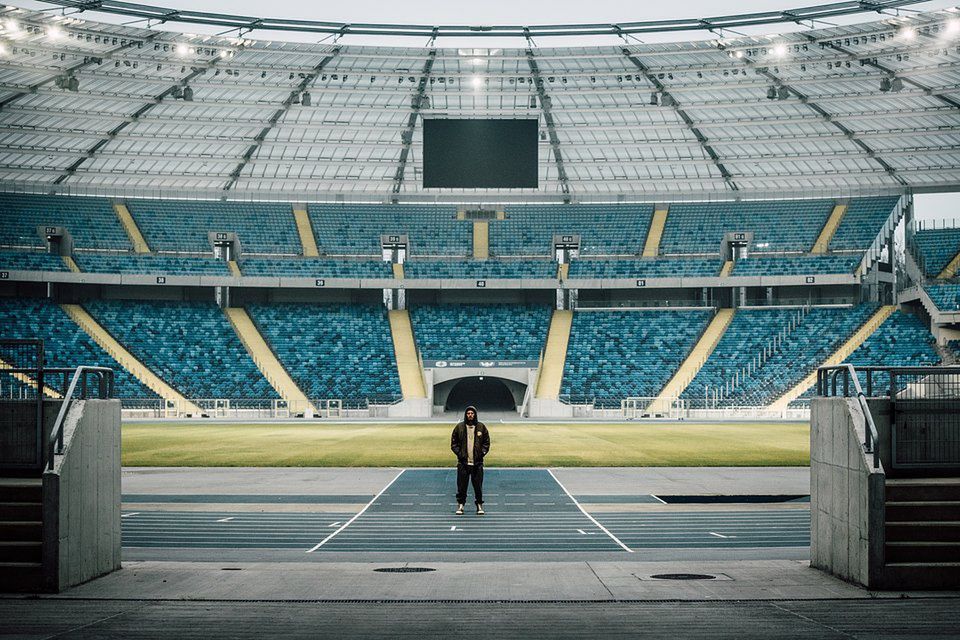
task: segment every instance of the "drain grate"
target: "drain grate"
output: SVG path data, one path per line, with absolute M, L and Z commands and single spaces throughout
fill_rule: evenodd
M 716 575 L 704 574 L 682 573 L 672 573 L 668 574 L 658 574 L 650 576 L 651 579 L 662 580 L 711 580 L 716 579 Z
M 382 567 L 374 569 L 375 572 L 390 573 L 419 573 L 436 571 L 434 568 L 422 567 Z

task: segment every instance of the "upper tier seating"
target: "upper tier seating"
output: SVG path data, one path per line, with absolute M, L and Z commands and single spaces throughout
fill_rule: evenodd
M 838 228 L 829 245 L 830 251 L 847 250 L 864 250 L 868 249 L 899 200 L 898 196 L 891 197 L 861 198 L 851 200 Z
M 115 396 L 121 399 L 133 399 L 156 398 L 155 394 L 124 369 L 91 338 L 56 304 L 45 298 L 0 298 L 0 324 L 3 328 L 4 337 L 26 339 L 44 339 L 45 364 L 49 368 L 86 366 L 101 366 L 113 369 Z M 62 393 L 62 377 L 50 376 L 44 381 L 46 385 Z
M 717 259 L 680 258 L 671 259 L 650 258 L 652 259 L 629 260 L 625 259 L 601 260 L 580 259 L 570 262 L 569 278 L 667 278 L 690 277 L 717 277 L 723 263 Z
M 71 196 L 51 196 L 16 194 L 0 194 L 0 246 L 45 247 L 45 242 L 37 232 L 37 226 L 60 226 L 68 229 L 77 248 L 120 250 L 132 250 L 132 246 L 109 201 L 103 198 Z
M 735 264 L 731 275 L 737 276 L 763 276 L 829 274 L 848 274 L 852 273 L 863 257 L 858 254 L 827 254 L 825 255 L 778 255 L 774 256 L 756 255 L 738 260 Z
M 0 270 L 48 271 L 66 271 L 67 269 L 60 256 L 40 251 L 0 251 Z
M 364 400 L 378 402 L 391 402 L 400 398 L 401 394 L 389 322 L 382 305 L 338 304 L 315 305 L 292 303 L 276 304 L 252 304 L 245 307 L 283 366 L 304 393 L 312 399 Z
M 727 396 L 720 406 L 765 406 L 775 400 L 819 366 L 867 320 L 876 308 L 874 304 L 863 304 L 850 308 L 828 307 L 813 307 L 797 328 L 786 336 L 780 346 L 757 370 L 742 378 L 739 385 Z M 740 354 L 739 369 L 745 368 L 759 351 L 745 350 Z M 769 325 L 764 334 L 771 336 L 777 333 L 782 326 Z M 730 339 L 736 339 L 738 334 L 733 334 Z
M 651 221 L 653 209 L 651 205 L 512 205 L 504 207 L 506 219 L 489 222 L 490 255 L 505 256 L 534 255 L 548 256 L 553 254 L 552 240 L 554 234 L 577 234 L 581 236 L 580 253 L 587 256 L 604 255 L 636 255 L 642 252 Z
M 457 208 L 452 206 L 407 205 L 309 204 L 309 214 L 317 244 L 321 254 L 381 256 L 380 235 L 408 234 L 410 255 L 417 257 L 424 256 L 468 256 L 472 250 L 472 226 L 469 221 L 457 220 Z
M 381 260 L 339 260 L 308 258 L 293 258 L 287 259 L 279 258 L 256 257 L 242 259 L 239 264 L 243 276 L 305 277 L 316 278 L 394 278 L 391 265 Z
M 784 331 L 791 321 L 796 321 L 802 311 L 798 308 L 745 308 L 737 310 L 731 322 L 710 356 L 680 397 L 693 401 L 694 405 L 705 398 L 710 398 L 730 380 L 743 367 L 767 345 L 776 335 Z
M 146 366 L 188 399 L 259 399 L 278 398 L 277 394 L 261 374 L 221 310 L 214 303 L 167 301 L 118 301 L 94 300 L 83 305 L 103 327 Z
M 660 246 L 660 254 L 718 254 L 725 232 L 754 232 L 753 252 L 809 251 L 834 207 L 833 200 L 799 200 L 792 201 L 690 203 L 692 204 L 671 204 Z
M 537 360 L 545 343 L 552 310 L 547 306 L 504 304 L 477 304 L 471 305 L 415 306 L 410 312 L 417 345 L 424 359 L 463 360 L 499 359 L 504 360 Z
M 225 262 L 212 257 L 206 258 L 190 256 L 151 255 L 145 254 L 99 254 L 77 253 L 74 257 L 79 268 L 84 272 L 107 273 L 141 274 L 192 275 L 232 275 Z
M 547 260 L 468 260 L 452 262 L 448 261 L 429 261 L 411 260 L 404 264 L 404 274 L 406 278 L 479 278 L 483 279 L 528 278 L 557 278 L 558 264 Z
M 927 276 L 936 277 L 960 251 L 960 228 L 948 228 L 946 229 L 924 229 L 917 231 L 914 235 L 914 241 L 922 255 L 922 260 Z
M 600 406 L 618 406 L 624 397 L 655 397 L 674 373 L 696 343 L 712 317 L 712 310 L 633 310 L 627 311 L 576 311 L 574 316 L 564 371 L 561 393 L 576 401 L 593 401 Z
M 960 284 L 946 283 L 926 286 L 925 288 L 932 301 L 942 311 L 956 311 L 960 310 Z
M 234 232 L 238 234 L 243 254 L 301 254 L 302 250 L 291 206 L 287 204 L 252 202 L 234 202 L 175 200 L 127 200 L 126 204 L 152 251 L 169 251 L 210 253 L 212 249 L 207 232 Z

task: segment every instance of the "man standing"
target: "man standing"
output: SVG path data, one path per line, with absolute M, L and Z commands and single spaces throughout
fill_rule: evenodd
M 470 406 L 465 409 L 464 419 L 454 427 L 451 439 L 451 449 L 458 459 L 457 470 L 457 493 L 456 498 L 458 507 L 455 515 L 463 515 L 466 498 L 468 479 L 472 482 L 477 510 L 477 515 L 484 515 L 482 494 L 483 472 L 483 460 L 490 447 L 490 439 L 489 432 L 484 424 L 478 420 L 476 407 Z

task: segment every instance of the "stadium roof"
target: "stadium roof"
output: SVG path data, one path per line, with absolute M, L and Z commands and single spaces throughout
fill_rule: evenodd
M 182 34 L 101 23 L 7 7 L 0 14 L 0 189 L 117 195 L 380 201 L 596 201 L 865 194 L 960 190 L 960 12 L 950 10 L 776 36 L 598 47 L 503 49 L 405 48 L 296 43 Z M 482 191 L 421 188 L 420 117 L 537 117 L 541 123 L 539 190 Z

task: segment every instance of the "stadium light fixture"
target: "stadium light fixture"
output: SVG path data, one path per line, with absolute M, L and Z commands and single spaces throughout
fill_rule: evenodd
M 185 44 L 181 43 L 176 46 L 176 53 L 180 56 L 187 56 L 189 53 L 189 47 Z
M 788 50 L 786 45 L 782 43 L 777 43 L 773 48 L 773 55 L 777 58 L 784 58 L 787 54 Z
M 12 19 L 9 19 L 4 22 L 7 31 L 14 33 L 19 32 L 20 26 L 18 22 Z
M 474 89 L 478 90 L 482 88 L 484 81 L 482 77 L 478 76 L 473 76 L 471 79 L 471 85 Z
M 61 39 L 65 34 L 63 30 L 57 25 L 51 25 L 47 30 L 47 37 L 51 40 L 55 41 Z
M 947 21 L 944 28 L 944 34 L 948 36 L 952 36 L 957 35 L 960 31 L 960 19 L 953 18 Z
M 906 41 L 911 41 L 915 39 L 917 34 L 915 29 L 909 26 L 905 26 L 900 30 L 899 34 L 902 39 Z

